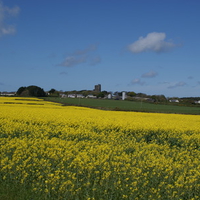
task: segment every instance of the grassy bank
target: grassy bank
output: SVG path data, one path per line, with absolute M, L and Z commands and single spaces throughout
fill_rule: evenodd
M 89 99 L 83 98 L 85 99 L 73 98 L 62 98 L 50 97 L 46 97 L 45 100 L 57 102 L 61 103 L 65 105 L 72 105 L 83 106 L 101 109 L 110 110 L 120 110 L 129 111 L 150 112 L 162 113 L 191 114 L 195 114 L 199 115 L 200 113 L 200 107 L 196 106 L 186 106 L 172 105 L 168 104 L 168 105 L 152 103 L 149 103 L 141 101 L 126 101 L 118 100 L 98 99 Z

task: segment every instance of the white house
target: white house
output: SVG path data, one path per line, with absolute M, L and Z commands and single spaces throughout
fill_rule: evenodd
M 126 92 L 122 92 L 122 100 L 125 100 L 126 98 Z
M 2 96 L 15 96 L 15 93 L 14 92 L 8 93 L 9 92 L 4 92 L 0 94 Z
M 76 97 L 79 98 L 83 98 L 85 97 L 81 94 L 77 94 Z
M 98 98 L 96 96 L 92 95 L 87 95 L 86 99 L 87 98 Z
M 179 103 L 179 100 L 177 99 L 173 99 L 169 100 L 169 102 L 174 102 L 172 103 L 176 102 L 174 103 Z
M 112 98 L 112 94 L 108 94 L 107 98 L 110 99 Z
M 68 94 L 68 97 L 71 98 L 75 98 L 76 97 L 75 94 Z
M 61 94 L 60 97 L 62 98 L 66 98 L 68 96 L 65 94 Z

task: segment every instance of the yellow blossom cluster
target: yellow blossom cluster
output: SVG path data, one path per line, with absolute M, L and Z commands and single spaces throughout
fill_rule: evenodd
M 196 115 L 163 114 L 96 110 L 82 107 L 66 106 L 34 98 L 0 97 L 0 143 L 1 147 L 0 164 L 0 187 L 10 188 L 17 187 L 19 199 L 46 200 L 62 199 L 115 200 L 122 199 L 155 200 L 160 199 L 171 200 L 180 199 L 195 200 L 200 199 L 200 116 Z

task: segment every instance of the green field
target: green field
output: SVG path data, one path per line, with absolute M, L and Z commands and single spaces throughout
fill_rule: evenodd
M 51 97 L 47 97 L 43 99 L 50 101 L 59 102 L 65 105 L 70 105 L 83 106 L 101 109 L 110 110 L 119 110 L 132 111 L 147 112 L 168 113 L 190 114 L 194 114 L 199 115 L 200 113 L 200 107 L 198 106 L 186 106 L 174 105 L 166 104 L 168 105 L 163 104 L 149 103 L 141 101 L 126 101 L 118 100 L 98 99 L 89 99 L 85 98 L 81 99 L 77 98 L 65 98 Z

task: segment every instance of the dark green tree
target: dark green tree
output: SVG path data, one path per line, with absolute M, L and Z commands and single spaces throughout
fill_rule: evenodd
M 16 94 L 20 96 L 26 89 L 26 87 L 22 87 L 24 86 L 21 87 L 18 89 Z
M 98 98 L 103 98 L 109 93 L 106 91 L 101 91 L 103 92 L 99 92 L 97 95 Z
M 151 98 L 156 102 L 166 102 L 167 100 L 165 96 L 163 95 L 152 95 Z
M 49 96 L 56 97 L 58 97 L 60 93 L 58 92 L 60 91 L 56 91 L 56 90 L 52 88 L 48 93 L 49 93 Z
M 131 97 L 132 97 L 136 96 L 136 93 L 134 92 L 127 92 L 127 95 Z
M 52 88 L 49 92 L 50 94 L 54 94 L 52 93 L 56 92 L 56 90 Z
M 26 96 L 41 97 L 45 97 L 46 95 L 46 94 L 43 89 L 37 86 L 31 85 L 32 86 L 24 87 L 20 87 L 17 92 L 17 95 L 22 96 Z
M 38 97 L 42 97 L 46 96 L 46 94 L 43 89 L 37 86 L 31 85 L 32 86 L 28 86 L 27 89 L 29 91 L 29 95 L 31 96 Z

